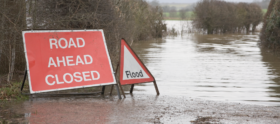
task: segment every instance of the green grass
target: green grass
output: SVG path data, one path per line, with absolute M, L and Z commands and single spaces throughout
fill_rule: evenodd
M 163 12 L 163 16 L 165 17 L 169 17 L 169 12 Z
M 169 12 L 164 12 L 163 15 L 165 19 L 166 21 L 166 19 L 171 20 L 169 19 L 174 20 L 181 20 L 180 13 L 181 12 L 176 12 L 176 14 L 172 17 L 171 17 Z M 190 11 L 186 12 L 186 19 L 191 19 L 193 15 L 193 11 Z
M 160 5 L 161 7 L 166 6 L 172 7 L 176 7 L 177 10 L 179 10 L 183 8 L 189 7 L 191 4 L 185 3 L 161 3 Z
M 22 95 L 20 91 L 21 86 L 21 82 L 14 82 L 4 87 L 1 87 L 0 90 L 0 100 L 15 100 L 13 99 L 19 100 L 23 100 L 28 99 L 28 96 Z M 26 85 L 27 85 L 29 84 L 25 83 L 25 89 L 28 89 Z
M 267 9 L 262 9 L 262 11 L 265 15 L 267 11 Z

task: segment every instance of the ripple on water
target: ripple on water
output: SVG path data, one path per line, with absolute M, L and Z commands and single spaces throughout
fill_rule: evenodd
M 175 36 L 165 38 L 161 40 L 157 39 L 153 40 L 137 42 L 132 46 L 156 78 L 161 94 L 173 96 L 188 96 L 221 101 L 229 101 L 253 104 L 258 104 L 272 106 L 280 106 L 280 58 L 258 47 L 259 33 L 247 35 L 243 34 L 207 35 L 199 34 L 186 34 Z M 155 92 L 152 83 L 139 87 L 136 86 L 136 93 L 151 93 Z M 171 27 L 175 25 L 179 28 L 184 22 L 166 21 L 168 27 Z M 137 89 L 142 91 L 138 92 Z

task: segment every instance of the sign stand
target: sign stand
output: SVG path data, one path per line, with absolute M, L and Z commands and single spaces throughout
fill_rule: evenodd
M 133 93 L 134 85 L 134 84 L 139 83 L 144 83 L 153 82 L 154 84 L 155 89 L 158 95 L 160 94 L 157 86 L 156 81 L 154 77 L 148 69 L 134 51 L 128 44 L 124 39 L 122 39 L 120 45 L 121 45 L 120 56 L 120 68 L 119 72 L 120 76 L 120 81 L 119 81 L 121 89 L 122 89 L 122 85 L 131 85 L 130 92 L 131 93 Z M 125 97 L 124 93 L 123 91 L 123 94 Z
M 158 96 L 160 94 L 157 86 L 156 81 L 152 82 L 154 83 L 155 90 L 156 90 Z M 133 93 L 134 85 L 135 84 L 132 84 L 130 90 L 131 95 Z M 123 92 L 123 94 L 124 94 L 124 93 Z M 125 96 L 124 95 L 124 97 L 125 97 Z
M 135 84 L 132 84 L 130 89 L 130 93 L 133 93 L 134 85 Z
M 51 94 L 47 93 L 49 94 L 44 94 L 40 93 L 40 95 L 88 95 L 97 94 L 101 93 L 99 94 L 104 95 L 105 90 L 105 86 L 102 86 L 102 91 L 100 92 L 83 93 L 74 93 L 60 94 Z M 21 89 L 21 94 L 24 95 L 32 95 L 34 94 L 27 93 L 23 93 L 23 90 L 25 82 L 27 75 L 27 70 L 25 70 L 24 76 L 21 87 L 20 91 Z M 118 85 L 116 83 L 115 85 L 112 85 L 112 87 L 111 91 L 112 93 L 113 86 L 116 86 L 118 94 L 119 99 L 122 99 L 120 94 Z M 111 93 L 109 94 L 111 95 Z
M 124 97 L 125 99 L 126 97 L 124 93 L 124 91 L 119 82 L 118 80 L 118 83 L 122 92 L 122 93 Z M 115 78 L 118 71 L 119 65 L 119 64 L 118 62 L 115 75 Z M 112 95 L 113 89 L 113 85 L 111 88 L 110 95 Z M 118 89 L 117 88 L 117 90 L 118 90 Z M 118 92 L 119 94 L 119 91 Z

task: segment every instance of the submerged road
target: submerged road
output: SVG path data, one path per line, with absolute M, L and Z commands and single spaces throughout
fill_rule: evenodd
M 13 105 L 5 105 L 6 108 L 0 110 L 0 122 L 14 123 L 47 124 L 51 123 L 68 124 L 75 124 L 79 123 L 84 124 L 129 124 L 157 123 L 172 124 L 176 123 L 187 124 L 214 123 L 237 124 L 280 124 L 280 107 L 274 107 L 255 105 L 242 104 L 238 103 L 220 102 L 211 101 L 199 99 L 195 99 L 188 97 L 172 97 L 166 96 L 146 95 L 136 94 L 133 96 L 127 94 L 127 98 L 120 100 L 116 97 L 111 97 L 107 96 L 103 97 L 87 97 L 41 98 L 34 98 L 33 101 L 28 101 L 18 104 L 13 103 Z
M 192 34 L 187 34 L 146 41 L 135 42 L 132 47 L 144 62 L 156 79 L 161 95 L 156 96 L 156 92 L 152 83 L 148 83 L 135 85 L 135 89 L 133 95 L 129 95 L 129 86 L 124 87 L 127 98 L 119 100 L 115 92 L 111 97 L 108 94 L 110 88 L 106 88 L 105 96 L 100 95 L 96 96 L 41 97 L 37 97 L 24 101 L 8 101 L 0 103 L 0 123 L 47 124 L 51 123 L 68 124 L 77 124 L 75 123 L 90 124 L 129 124 L 136 123 L 143 124 L 157 123 L 172 124 L 176 123 L 185 124 L 217 123 L 234 124 L 280 124 L 280 116 L 280 59 L 266 50 L 261 49 L 257 46 L 258 38 L 258 33 L 248 35 L 240 34 L 214 35 Z M 188 22 L 186 23 L 171 21 L 167 21 L 170 28 L 174 23 L 176 28 L 180 29 L 180 26 L 188 26 Z

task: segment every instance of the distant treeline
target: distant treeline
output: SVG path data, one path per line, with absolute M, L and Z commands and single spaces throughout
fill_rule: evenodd
M 258 5 L 263 9 L 267 9 L 269 4 L 271 0 L 255 0 L 252 2 Z
M 9 82 L 13 79 L 13 75 L 24 71 L 26 66 L 25 61 L 21 31 L 27 29 L 51 29 L 64 30 L 87 29 L 103 29 L 111 58 L 114 65 L 118 62 L 119 56 L 119 45 L 121 38 L 125 38 L 129 42 L 151 38 L 162 37 L 162 30 L 166 30 L 166 27 L 162 20 L 163 20 L 162 11 L 157 7 L 152 7 L 144 0 L 0 0 L 0 83 L 5 80 Z
M 240 32 L 244 31 L 248 33 L 250 30 L 252 24 L 252 31 L 254 32 L 256 28 L 256 27 L 262 20 L 263 15 L 262 10 L 259 6 L 253 3 L 234 3 L 222 1 L 214 0 L 203 0 L 199 2 L 198 2 L 194 9 L 194 14 L 195 16 L 193 22 L 194 27 L 198 29 L 202 29 L 203 31 L 207 31 L 208 34 L 219 33 L 236 32 Z
M 263 26 L 260 37 L 260 44 L 265 47 L 267 47 L 273 50 L 274 51 L 279 52 L 280 48 L 280 0 L 271 0 L 269 6 L 268 5 L 268 10 L 264 17 L 264 21 Z
M 159 3 L 158 0 L 154 0 L 148 3 L 150 4 L 150 5 L 154 7 L 160 7 L 162 9 L 163 15 L 165 18 L 166 19 L 180 19 L 184 20 L 187 19 L 191 19 L 192 11 L 194 4 L 178 4 L 180 3 L 164 4 L 164 5 Z

